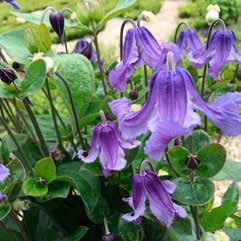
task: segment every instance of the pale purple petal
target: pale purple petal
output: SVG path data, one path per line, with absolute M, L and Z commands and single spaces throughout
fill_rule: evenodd
M 150 174 L 145 175 L 144 181 L 144 185 L 146 192 L 148 198 L 150 203 L 150 207 L 151 211 L 156 218 L 166 226 L 169 227 L 171 226 L 176 216 L 176 210 L 173 205 L 173 203 L 170 196 L 163 187 L 159 179 L 156 175 L 152 174 L 148 173 Z
M 90 149 L 88 156 L 86 157 L 82 154 L 84 154 L 84 152 L 83 150 L 79 150 L 77 155 L 80 160 L 86 163 L 90 163 L 94 162 L 97 158 L 100 152 L 100 143 L 99 137 L 100 139 L 100 134 L 102 127 L 101 125 L 97 125 L 94 130 L 91 142 Z
M 144 177 L 137 174 L 135 174 L 132 179 L 132 193 L 130 198 L 123 200 L 127 201 L 130 207 L 133 208 L 133 213 L 129 213 L 122 216 L 123 219 L 129 222 L 133 222 L 135 223 L 139 221 L 140 219 L 140 217 L 144 216 L 145 208 L 146 195 L 145 192 L 143 185 L 143 179 Z
M 175 207 L 176 215 L 179 216 L 181 218 L 186 218 L 187 216 L 186 210 L 182 207 L 178 205 L 177 206 L 174 202 L 173 205 L 174 209 Z
M 163 180 L 165 181 L 161 181 L 161 183 L 163 187 L 164 189 L 165 187 L 165 189 L 169 194 L 173 194 L 175 192 L 176 188 L 176 184 L 175 183 L 168 180 Z
M 15 0 L 3 0 L 6 2 L 12 5 L 13 8 L 18 10 L 19 8 L 20 10 L 20 6 L 19 3 Z
M 152 135 L 146 143 L 144 150 L 147 155 L 152 159 L 158 161 L 160 161 L 168 145 L 171 140 L 181 136 L 187 135 L 189 132 L 189 127 L 188 129 L 181 126 L 177 123 L 168 121 L 164 122 L 161 122 L 157 123 L 155 129 L 153 129 Z
M 7 196 L 1 192 L 0 193 L 0 203 L 7 200 Z
M 10 175 L 10 171 L 9 170 L 5 165 L 1 164 L 0 165 L 0 183 L 4 182 L 6 178 Z

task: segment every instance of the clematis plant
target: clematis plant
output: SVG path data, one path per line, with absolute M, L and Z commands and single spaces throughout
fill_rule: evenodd
M 234 31 L 226 27 L 222 20 L 218 19 L 211 23 L 208 31 L 197 31 L 188 27 L 187 23 L 179 23 L 173 41 L 160 41 L 151 32 L 142 14 L 135 20 L 125 19 L 120 29 L 120 61 L 112 63 L 103 56 L 109 56 L 102 51 L 99 35 L 108 21 L 114 16 L 128 11 L 135 1 L 120 0 L 111 11 L 106 11 L 101 1 L 81 0 L 81 8 L 77 4 L 74 11 L 68 8 L 62 9 L 46 8 L 41 16 L 28 13 L 13 13 L 36 25 L 27 24 L 25 34 L 12 32 L 1 35 L 0 66 L 0 241 L 27 241 L 39 239 L 51 241 L 67 240 L 144 241 L 203 241 L 211 237 L 238 240 L 240 235 L 239 190 L 236 182 L 240 180 L 241 162 L 230 161 L 224 146 L 220 144 L 224 135 L 234 137 L 241 135 L 241 103 L 239 63 L 240 53 Z M 215 201 L 215 186 L 220 179 L 230 184 L 219 203 Z M 50 30 L 56 32 L 66 51 L 58 53 L 52 45 Z M 68 42 L 68 29 L 77 30 L 81 37 L 72 50 Z M 131 28 L 124 32 L 126 24 L 131 24 Z M 49 18 L 44 18 L 49 10 Z M 228 64 L 235 61 L 236 66 Z M 16 1 L 6 1 L 12 4 Z M 63 14 L 67 11 L 72 14 Z

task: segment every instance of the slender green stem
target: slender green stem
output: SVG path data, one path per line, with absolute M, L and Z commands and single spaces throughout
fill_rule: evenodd
M 3 62 L 7 63 L 7 61 L 3 53 L 1 47 L 0 49 L 0 57 L 3 61 Z
M 6 234 L 9 238 L 10 240 L 14 241 L 18 241 L 14 233 L 8 229 L 2 221 L 0 221 L 0 226 L 1 228 Z
M 66 36 L 66 32 L 64 30 L 64 43 L 66 54 L 70 53 L 69 52 L 68 49 Z
M 0 117 L 0 123 L 5 129 L 9 135 L 12 139 L 14 143 L 15 144 L 21 159 L 23 160 L 23 164 L 26 170 L 30 170 L 28 171 L 32 172 L 32 170 L 29 164 L 28 165 L 28 161 L 25 158 L 24 152 L 21 146 L 18 142 L 10 128 L 9 128 L 7 124 L 1 116 Z
M 18 219 L 17 214 L 16 215 L 15 211 L 12 211 L 10 214 L 11 217 L 18 227 L 20 232 L 21 232 L 22 238 L 23 236 L 24 241 L 31 241 L 27 232 L 25 229 L 25 227 L 24 227 L 22 222 Z
M 55 114 L 53 102 L 51 92 L 49 86 L 48 79 L 46 79 L 46 87 L 48 95 L 49 99 L 48 97 L 49 102 L 52 115 L 54 125 L 58 141 L 59 146 L 62 151 L 64 151 L 64 147 L 62 141 L 60 132 L 58 126 L 57 119 Z
M 106 81 L 105 72 L 103 68 L 103 66 L 101 62 L 100 52 L 98 40 L 98 33 L 96 33 L 96 32 L 93 21 L 91 21 L 92 28 L 93 32 L 93 38 L 96 51 L 97 57 L 97 61 L 100 73 L 101 81 L 102 81 L 103 89 L 106 96 L 107 94 L 107 90 Z
M 21 132 L 21 128 L 18 123 L 18 122 L 15 118 L 10 112 L 4 101 L 1 99 L 0 100 L 0 104 L 2 105 L 3 109 L 10 120 L 13 124 L 13 125 L 15 128 L 17 132 Z
M 18 115 L 23 122 L 27 130 L 30 134 L 34 142 L 38 145 L 39 145 L 38 141 L 32 129 L 32 128 L 27 121 L 21 111 L 18 107 L 16 103 L 16 100 L 12 100 L 12 104 L 13 104 Z
M 196 206 L 190 206 L 190 208 L 192 215 L 193 216 L 196 229 L 196 238 L 197 240 L 201 240 L 202 236 L 202 232 L 200 227 L 200 223 L 199 216 L 198 207 Z
M 66 79 L 62 76 L 62 74 L 57 71 L 55 73 L 57 77 L 61 80 L 62 80 L 63 84 L 64 84 L 67 91 L 70 102 L 71 107 L 72 111 L 75 124 L 76 129 L 82 146 L 82 148 L 85 148 L 84 139 L 82 134 L 81 131 L 79 124 L 76 108 L 74 102 L 72 95 L 71 90 Z
M 239 64 L 237 64 L 234 72 L 233 79 L 232 78 L 231 83 L 234 83 L 235 87 L 235 91 L 236 89 L 236 82 L 239 69 Z
M 27 112 L 28 112 L 30 118 L 34 127 L 36 134 L 37 135 L 40 142 L 41 147 L 42 151 L 45 156 L 48 156 L 49 154 L 48 148 L 44 138 L 42 132 L 35 116 L 29 104 L 29 103 L 26 98 L 24 100 L 23 98 L 23 103 Z
M 178 177 L 180 177 L 181 176 L 177 170 L 176 170 L 171 161 L 168 155 L 167 150 L 165 152 L 165 156 L 168 164 L 172 172 Z
M 179 23 L 175 31 L 174 39 L 174 43 L 177 43 L 177 39 L 179 31 L 182 26 L 185 26 L 185 28 L 189 28 L 188 27 L 187 23 L 183 22 L 182 22 L 180 23 Z

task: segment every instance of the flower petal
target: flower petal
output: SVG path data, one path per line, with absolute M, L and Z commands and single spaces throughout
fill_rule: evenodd
M 0 165 L 0 183 L 4 182 L 6 178 L 10 175 L 10 171 L 9 170 L 5 165 L 1 164 Z

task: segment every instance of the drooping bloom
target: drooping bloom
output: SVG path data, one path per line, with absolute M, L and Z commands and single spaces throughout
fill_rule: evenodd
M 123 51 L 122 60 L 116 67 L 115 69 L 110 72 L 109 77 L 111 86 L 121 92 L 125 91 L 127 87 L 128 82 L 129 82 L 136 68 L 142 64 L 146 64 L 154 68 L 156 65 L 156 56 L 159 60 L 160 52 L 160 47 L 157 41 L 151 33 L 144 27 L 137 27 L 139 28 L 129 29 L 125 38 Z
M 194 64 L 197 68 L 201 67 L 205 64 L 202 62 L 198 62 L 197 59 L 205 54 L 205 49 L 196 31 L 192 29 L 185 29 L 185 30 L 181 32 L 177 41 L 177 44 L 180 49 L 181 53 L 188 52 L 188 58 L 190 62 Z
M 0 183 L 4 182 L 6 178 L 10 175 L 10 171 L 9 170 L 5 165 L 1 164 L 0 165 Z
M 187 214 L 185 210 L 180 206 L 174 203 L 171 198 L 171 194 L 175 193 L 176 185 L 172 182 L 167 180 L 161 181 L 151 168 L 139 174 L 135 174 L 132 179 L 132 192 L 129 198 L 124 199 L 129 205 L 133 210 L 134 212 L 123 215 L 122 218 L 128 222 L 139 223 L 141 222 L 141 219 L 144 215 L 146 207 L 146 201 L 148 198 L 150 205 L 150 209 L 153 215 L 162 223 L 169 228 L 171 226 L 175 218 L 178 217 L 185 218 Z
M 213 77 L 216 81 L 218 78 L 219 73 L 225 65 L 233 61 L 238 63 L 241 64 L 241 53 L 238 49 L 237 46 L 236 37 L 233 31 L 226 29 L 228 30 L 218 30 L 213 33 L 209 46 L 206 52 L 206 54 L 199 58 L 196 59 L 201 63 L 209 64 L 209 75 Z
M 9 85 L 14 82 L 17 78 L 16 74 L 15 73 L 12 69 L 5 67 L 0 67 L 0 77 L 1 81 Z
M 15 9 L 20 9 L 20 7 L 19 3 L 15 0 L 3 0 L 8 3 Z
M 80 39 L 76 44 L 76 45 L 73 52 L 76 53 L 84 55 L 86 58 L 93 62 L 97 62 L 97 56 L 95 51 L 94 51 L 92 46 L 91 43 L 90 43 L 84 39 Z
M 199 110 L 205 113 L 210 120 L 219 127 L 224 134 L 231 136 L 236 136 L 241 134 L 241 117 L 239 114 L 239 108 L 241 105 L 241 93 L 237 93 L 227 94 L 219 98 L 214 102 L 209 104 L 205 103 L 196 89 L 194 81 L 188 71 L 179 66 L 175 67 L 168 64 L 168 69 L 162 68 L 154 74 L 151 80 L 150 90 L 148 98 L 143 107 L 136 111 L 132 111 L 132 106 L 130 101 L 124 98 L 114 101 L 109 104 L 112 112 L 118 117 L 119 129 L 125 139 L 132 140 L 138 136 L 151 131 L 152 135 L 146 143 L 145 150 L 149 157 L 155 160 L 160 160 L 168 144 L 172 139 L 191 134 L 193 128 L 201 124 L 201 119 L 195 110 Z M 173 60 L 173 54 L 169 53 L 168 56 Z
M 65 22 L 64 15 L 63 11 L 58 11 L 60 12 L 54 12 L 50 14 L 49 18 L 51 25 L 53 29 L 57 34 L 61 43 L 65 42 L 64 41 L 64 28 Z
M 139 141 L 128 142 L 124 140 L 121 136 L 114 123 L 104 120 L 102 123 L 97 125 L 94 130 L 91 142 L 91 145 L 89 153 L 87 157 L 84 156 L 82 150 L 78 151 L 78 156 L 80 160 L 86 163 L 91 163 L 95 161 L 99 157 L 103 170 L 103 175 L 108 176 L 111 171 L 119 171 L 126 167 L 125 151 L 136 147 L 139 145 Z

